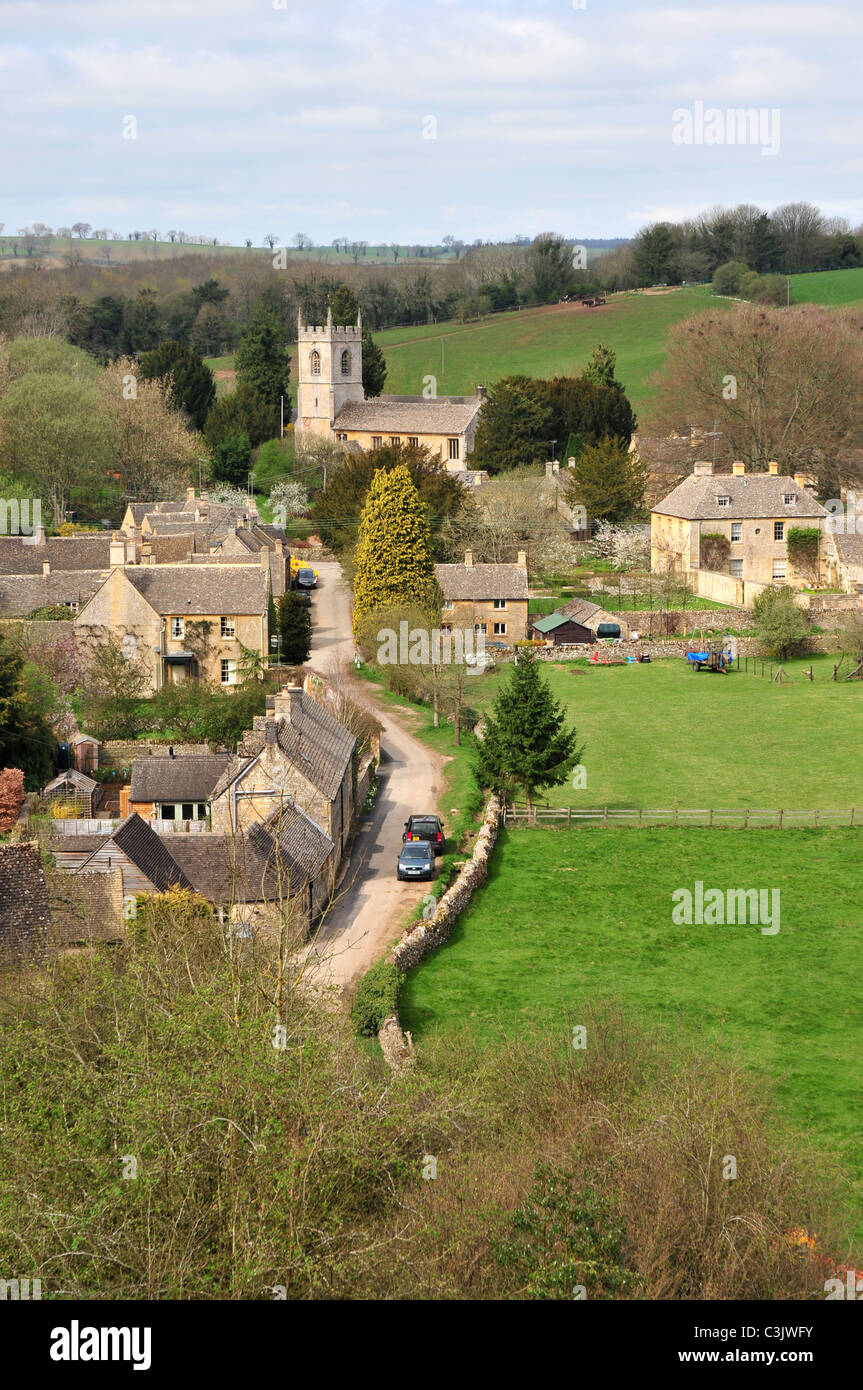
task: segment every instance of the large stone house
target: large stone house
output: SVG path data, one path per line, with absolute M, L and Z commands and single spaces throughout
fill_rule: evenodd
M 307 326 L 298 322 L 298 386 L 296 436 L 317 435 L 365 450 L 400 442 L 425 447 L 451 471 L 461 472 L 473 445 L 477 422 L 485 395 L 485 387 L 478 386 L 476 396 L 396 395 L 366 399 L 362 382 L 362 324 L 359 316 L 356 325 L 334 325 L 330 312 L 324 326 Z
M 164 565 L 118 563 L 75 618 L 75 632 L 83 649 L 93 649 L 114 636 L 129 659 L 139 659 L 147 676 L 147 692 L 152 694 L 164 686 L 197 677 L 228 687 L 241 681 L 243 662 L 250 653 L 265 660 L 267 653 L 267 620 L 270 591 L 269 551 L 261 551 L 261 565 L 231 564 L 204 566 L 190 564 Z
M 519 552 L 517 564 L 474 563 L 472 551 L 466 551 L 464 564 L 437 564 L 434 569 L 444 598 L 441 625 L 444 630 L 471 628 L 481 633 L 490 641 L 496 640 L 510 645 L 527 637 L 528 615 L 528 582 L 526 552 Z
M 188 830 L 193 827 L 203 830 L 207 827 L 211 809 L 211 796 L 232 756 L 227 753 L 206 753 L 176 756 L 170 753 L 167 757 L 144 757 L 135 759 L 132 765 L 131 784 L 128 793 L 128 811 L 134 811 L 160 832 Z M 124 797 L 121 790 L 121 810 L 124 809 Z
M 355 737 L 301 686 L 290 686 L 269 699 L 267 715 L 254 717 L 252 732 L 247 732 L 211 795 L 212 831 L 232 835 L 268 821 L 275 812 L 293 807 L 322 829 L 333 843 L 340 859 L 349 837 L 354 807 Z
M 692 473 L 655 507 L 651 514 L 651 567 L 654 572 L 713 571 L 746 584 L 763 585 L 823 582 L 826 574 L 823 540 L 826 512 L 804 485 L 803 476 L 781 476 L 778 463 L 769 464 L 767 472 L 747 473 L 742 462 L 734 462 L 731 474 L 716 474 L 710 462 L 696 462 Z M 817 529 L 821 534 L 817 553 L 810 565 L 795 567 L 788 546 L 788 532 L 793 528 L 804 530 Z

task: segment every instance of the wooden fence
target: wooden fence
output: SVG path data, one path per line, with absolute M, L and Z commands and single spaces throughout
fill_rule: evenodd
M 111 834 L 120 823 L 118 819 L 57 818 L 51 820 L 51 830 L 53 834 L 78 835 L 88 835 Z
M 504 813 L 505 825 L 593 824 L 647 828 L 661 826 L 687 826 L 725 828 L 788 828 L 863 827 L 863 813 L 854 808 L 841 810 L 814 810 L 749 808 L 661 809 L 604 807 L 599 808 L 507 806 Z

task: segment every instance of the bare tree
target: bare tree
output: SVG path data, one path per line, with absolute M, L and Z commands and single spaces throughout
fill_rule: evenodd
M 84 222 L 77 222 L 72 225 L 72 230 L 76 236 L 82 239 L 88 236 L 91 230 L 91 224 Z
M 263 243 L 272 251 L 276 244 L 278 244 L 280 239 L 277 235 L 269 231 L 263 238 Z

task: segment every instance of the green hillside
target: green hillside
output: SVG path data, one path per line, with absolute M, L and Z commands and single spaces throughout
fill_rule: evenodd
M 663 365 L 668 327 L 688 315 L 723 305 L 705 285 L 672 291 L 666 294 L 625 293 L 611 297 L 606 305 L 593 309 L 567 304 L 494 315 L 481 322 L 447 323 L 389 330 L 374 334 L 386 355 L 388 373 L 385 391 L 395 394 L 421 394 L 426 376 L 435 376 L 438 394 L 471 394 L 479 383 L 488 384 L 516 372 L 539 377 L 579 374 L 596 344 L 601 341 L 617 352 L 617 373 L 635 407 L 646 404 L 652 394 L 651 378 Z
M 827 306 L 840 306 L 857 303 L 863 301 L 863 268 L 806 273 L 791 276 L 791 303 L 811 302 Z

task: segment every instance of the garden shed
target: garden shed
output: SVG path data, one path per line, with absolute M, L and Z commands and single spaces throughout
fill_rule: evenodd
M 70 768 L 62 772 L 45 786 L 42 793 L 43 799 L 50 804 L 52 814 L 58 817 L 67 816 L 77 818 L 90 819 L 95 816 L 95 810 L 101 798 L 102 788 L 97 781 L 74 768 Z
M 591 630 L 560 611 L 532 621 L 530 630 L 532 639 L 550 642 L 555 646 L 576 643 L 589 643 L 594 639 Z

